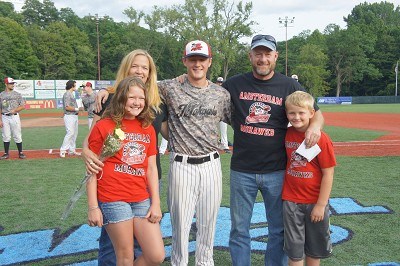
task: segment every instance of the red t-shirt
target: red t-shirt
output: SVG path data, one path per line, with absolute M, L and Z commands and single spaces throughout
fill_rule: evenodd
M 333 145 L 331 140 L 328 135 L 321 131 L 321 137 L 318 144 L 322 151 L 310 162 L 309 162 L 303 157 L 295 153 L 296 149 L 298 148 L 305 138 L 304 132 L 300 132 L 292 127 L 289 127 L 286 134 L 285 143 L 287 158 L 287 163 L 282 195 L 282 199 L 298 203 L 311 204 L 317 202 L 319 196 L 322 173 L 321 169 L 333 167 L 336 165 L 336 160 L 334 154 Z
M 121 128 L 125 133 L 125 139 L 122 143 L 121 149 L 113 156 L 105 159 L 102 174 L 98 173 L 97 196 L 99 201 L 104 202 L 124 201 L 125 202 L 138 202 L 149 198 L 149 193 L 147 187 L 147 177 L 146 177 L 148 162 L 148 157 L 157 154 L 156 143 L 156 134 L 152 125 L 147 128 L 143 128 L 140 121 L 123 119 Z M 113 134 L 116 124 L 112 119 L 106 118 L 97 122 L 94 126 L 89 137 L 89 148 L 97 154 L 100 154 L 104 142 L 109 134 Z

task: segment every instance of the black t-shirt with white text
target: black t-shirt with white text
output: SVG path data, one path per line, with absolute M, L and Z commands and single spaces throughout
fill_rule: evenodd
M 233 107 L 232 110 L 232 126 L 234 130 L 234 150 L 231 161 L 231 169 L 235 171 L 250 173 L 257 173 L 261 174 L 285 169 L 286 163 L 286 155 L 284 141 L 288 123 L 285 111 L 285 100 L 288 95 L 298 90 L 305 91 L 298 82 L 280 73 L 275 72 L 272 78 L 268 80 L 260 80 L 255 78 L 252 72 L 241 74 L 229 78 L 223 85 L 230 93 Z M 316 111 L 319 107 L 315 105 Z

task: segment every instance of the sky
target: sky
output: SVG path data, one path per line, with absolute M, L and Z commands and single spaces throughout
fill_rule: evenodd
M 286 31 L 288 40 L 306 30 L 311 30 L 311 32 L 317 29 L 321 32 L 331 23 L 338 24 L 342 29 L 347 26 L 342 17 L 347 17 L 355 6 L 365 2 L 369 3 L 380 2 L 376 0 L 305 0 L 286 0 L 282 1 L 270 0 L 252 0 L 253 4 L 253 16 L 251 19 L 257 23 L 251 29 L 257 34 L 268 34 L 274 36 L 279 41 L 286 41 Z M 127 22 L 128 18 L 122 13 L 126 8 L 133 7 L 146 13 L 150 13 L 154 5 L 162 7 L 170 6 L 174 4 L 183 4 L 185 0 L 114 0 L 51 0 L 57 8 L 69 7 L 80 17 L 90 14 L 94 15 L 96 12 L 100 16 L 108 15 L 116 21 L 122 21 Z M 25 1 L 22 0 L 12 1 L 17 11 L 20 9 Z M 287 17 L 289 21 L 294 17 L 293 23 L 288 23 L 288 28 L 284 27 L 284 23 L 279 23 L 279 19 L 283 20 Z M 386 0 L 396 6 L 400 4 L 400 0 Z M 238 0 L 228 0 L 232 2 L 238 3 Z M 245 3 L 250 2 L 250 0 L 241 0 Z

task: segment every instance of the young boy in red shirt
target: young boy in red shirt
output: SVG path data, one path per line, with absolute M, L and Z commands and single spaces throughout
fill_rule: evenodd
M 286 113 L 288 120 L 292 126 L 288 128 L 286 135 L 285 142 L 287 157 L 287 164 L 282 194 L 283 204 L 284 230 L 284 249 L 289 258 L 289 265 L 303 265 L 305 256 L 307 265 L 320 265 L 320 258 L 325 258 L 330 256 L 332 252 L 332 245 L 330 237 L 329 220 L 329 206 L 328 202 L 333 182 L 334 168 L 336 164 L 332 142 L 328 135 L 322 131 L 318 145 L 321 151 L 310 161 L 306 158 L 296 152 L 296 151 L 305 138 L 304 134 L 308 127 L 310 120 L 314 115 L 314 98 L 309 94 L 302 91 L 296 91 L 288 96 L 285 101 Z

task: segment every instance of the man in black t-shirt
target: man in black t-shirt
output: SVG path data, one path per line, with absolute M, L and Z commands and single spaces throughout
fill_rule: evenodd
M 269 35 L 255 35 L 252 40 L 249 56 L 253 70 L 248 73 L 237 75 L 227 80 L 223 85 L 230 93 L 233 106 L 232 121 L 234 132 L 234 150 L 231 162 L 230 203 L 232 225 L 229 244 L 233 266 L 243 266 L 250 265 L 251 241 L 249 232 L 253 208 L 258 191 L 262 194 L 266 210 L 266 215 L 268 222 L 268 242 L 265 259 L 265 265 L 287 265 L 287 258 L 283 250 L 283 227 L 281 194 L 283 182 L 286 160 L 284 141 L 288 123 L 286 116 L 284 103 L 287 96 L 296 90 L 304 90 L 297 81 L 274 71 L 278 56 L 275 39 Z M 316 113 L 306 133 L 306 143 L 309 148 L 317 143 L 321 134 L 320 130 L 323 124 L 323 117 L 317 106 L 315 106 Z

